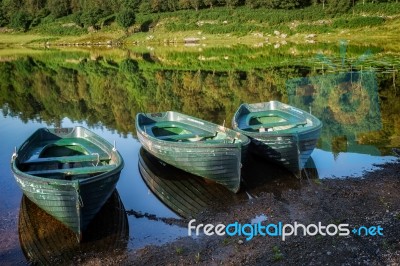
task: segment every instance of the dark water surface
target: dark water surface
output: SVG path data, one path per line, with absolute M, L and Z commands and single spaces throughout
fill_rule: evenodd
M 245 183 L 241 192 L 235 195 L 220 187 L 161 164 L 143 151 L 135 135 L 134 121 L 136 113 L 176 110 L 221 124 L 229 125 L 233 113 L 240 103 L 280 100 L 311 112 L 323 121 L 324 126 L 320 140 L 305 175 L 312 179 L 358 177 L 382 164 L 396 160 L 391 153 L 391 148 L 400 146 L 400 97 L 397 58 L 381 60 L 374 65 L 370 57 L 366 67 L 334 69 L 325 56 L 316 64 L 314 55 L 310 59 L 286 57 L 283 67 L 281 55 L 272 58 L 276 61 L 260 67 L 259 61 L 243 63 L 241 69 L 240 61 L 227 65 L 217 62 L 189 63 L 199 56 L 197 52 L 151 54 L 129 51 L 117 52 L 111 55 L 107 52 L 64 52 L 50 51 L 36 57 L 26 56 L 9 56 L 0 63 L 0 140 L 0 230 L 1 240 L 0 261 L 11 264 L 24 262 L 28 259 L 45 262 L 66 261 L 79 257 L 106 256 L 140 248 L 148 244 L 162 244 L 187 234 L 187 228 L 179 221 L 209 208 L 224 209 L 224 204 L 235 204 L 265 192 L 279 197 L 286 189 L 301 189 L 302 182 L 285 171 L 258 158 L 252 158 L 251 163 L 243 168 Z M 110 142 L 114 141 L 125 162 L 115 194 L 106 205 L 105 209 L 87 232 L 88 241 L 80 246 L 75 243 L 68 232 L 24 198 L 11 173 L 10 162 L 12 151 L 38 128 L 55 125 L 66 127 L 81 125 L 87 127 Z M 166 198 L 154 195 L 141 177 L 146 168 L 147 178 L 160 185 Z M 219 52 L 230 58 L 243 58 L 241 47 L 208 52 L 210 57 Z M 59 251 L 53 250 L 54 258 L 46 256 L 51 248 Z M 108 224 L 119 225 L 110 230 Z M 265 219 L 261 215 L 250 219 Z M 212 204 L 219 201 L 219 207 Z M 336 62 L 341 62 L 338 54 Z M 321 68 L 321 61 L 326 65 Z

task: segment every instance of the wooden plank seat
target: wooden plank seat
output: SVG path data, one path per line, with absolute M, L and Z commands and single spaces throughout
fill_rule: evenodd
M 201 138 L 206 138 L 215 137 L 216 133 L 214 134 L 200 128 L 194 126 L 188 125 L 178 121 L 163 121 L 161 122 L 152 123 L 144 126 L 144 131 L 148 134 L 156 138 L 161 140 L 174 141 L 184 141 L 182 140 L 195 141 L 203 139 Z M 159 135 L 153 131 L 155 130 L 162 130 L 164 129 L 168 131 L 171 128 L 179 128 L 186 131 L 185 134 L 173 134 Z
M 112 165 L 103 165 L 99 166 L 83 167 L 71 168 L 61 169 L 41 170 L 31 171 L 25 172 L 26 174 L 33 175 L 40 175 L 38 176 L 45 175 L 59 174 L 70 175 L 93 174 L 98 173 L 109 171 L 114 169 L 117 166 L 114 164 Z
M 301 126 L 303 126 L 307 124 L 307 122 L 305 121 L 300 121 L 295 123 L 287 121 L 282 121 L 284 122 L 279 122 L 264 124 L 253 125 L 249 125 L 241 130 L 243 130 L 257 131 L 264 127 L 267 131 L 270 128 L 286 126 L 294 125 L 290 128 Z
M 163 140 L 180 141 L 178 140 L 189 140 L 189 142 L 192 138 L 194 140 L 198 139 L 199 140 L 203 138 L 209 138 L 217 136 L 215 135 L 217 134 L 212 135 L 211 133 L 207 134 L 183 134 L 171 135 L 161 136 L 157 137 L 158 139 Z
M 55 157 L 39 158 L 31 159 L 20 164 L 32 164 L 53 163 L 61 163 L 82 162 L 93 162 L 110 160 L 109 156 L 108 155 L 104 153 L 105 154 L 99 155 L 95 154 L 85 155 L 66 156 L 60 157 Z

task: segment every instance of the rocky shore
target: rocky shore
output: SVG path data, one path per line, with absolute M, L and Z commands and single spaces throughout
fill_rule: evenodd
M 218 213 L 204 213 L 195 218 L 203 223 L 210 223 L 215 225 L 219 223 L 229 224 L 237 221 L 243 224 L 260 215 L 267 218 L 266 223 L 291 223 L 298 222 L 306 225 L 319 223 L 326 224 L 349 224 L 350 230 L 354 228 L 377 226 L 383 227 L 383 236 L 376 234 L 366 236 L 364 231 L 361 235 L 351 233 L 346 236 L 305 236 L 301 235 L 288 237 L 284 242 L 280 237 L 256 236 L 248 242 L 245 236 L 200 236 L 196 238 L 187 237 L 162 246 L 149 246 L 130 253 L 125 257 L 119 259 L 119 263 L 142 265 L 148 264 L 153 265 L 197 264 L 210 265 L 228 264 L 265 265 L 400 265 L 400 162 L 385 165 L 378 170 L 367 173 L 360 179 L 349 178 L 344 180 L 330 179 L 310 181 L 300 189 L 290 189 L 284 192 L 279 196 L 273 193 L 262 193 L 258 198 L 254 198 L 243 204 L 230 207 Z M 113 260 L 108 262 L 113 265 Z

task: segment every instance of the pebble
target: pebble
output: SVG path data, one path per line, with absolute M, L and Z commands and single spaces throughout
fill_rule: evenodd
M 243 240 L 239 240 L 238 243 L 238 244 L 242 245 L 240 244 L 243 244 Z

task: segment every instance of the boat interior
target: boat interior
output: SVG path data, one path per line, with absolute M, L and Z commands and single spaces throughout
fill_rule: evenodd
M 112 163 L 110 156 L 104 151 L 94 144 L 83 138 L 60 138 L 58 139 L 35 143 L 29 148 L 23 161 L 19 161 L 19 169 L 27 174 L 43 177 L 57 179 L 63 179 L 70 180 L 90 177 L 113 169 L 117 166 Z
M 145 125 L 143 129 L 147 134 L 152 136 L 158 139 L 166 141 L 181 142 L 194 142 L 198 141 L 217 142 L 223 142 L 228 140 L 231 142 L 234 140 L 229 138 L 225 133 L 220 131 L 211 132 L 200 128 L 174 121 L 165 121 L 161 122 L 157 122 Z
M 238 127 L 243 130 L 251 132 L 272 132 L 274 131 L 290 129 L 298 127 L 303 127 L 312 122 L 305 118 L 300 116 L 296 116 L 290 113 L 279 110 L 269 110 L 265 111 L 253 112 L 242 115 L 239 119 L 238 123 Z

